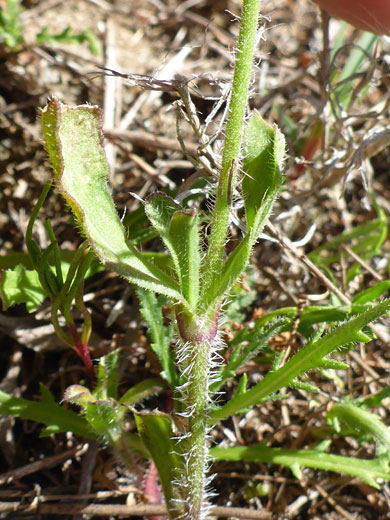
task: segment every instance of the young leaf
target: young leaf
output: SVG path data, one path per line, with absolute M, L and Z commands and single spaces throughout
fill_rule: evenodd
M 230 378 L 235 376 L 237 370 L 245 365 L 249 361 L 259 354 L 268 344 L 271 338 L 280 333 L 291 320 L 284 318 L 279 318 L 267 326 L 251 330 L 243 329 L 238 334 L 238 342 L 235 338 L 231 344 L 231 347 L 238 343 L 232 352 L 229 361 L 222 371 L 216 382 L 210 387 L 213 392 L 218 391 L 225 383 Z M 241 346 L 246 342 L 248 343 L 244 346 Z
M 285 152 L 285 141 L 283 135 L 276 126 L 272 126 L 263 120 L 258 112 L 254 112 L 249 119 L 245 132 L 243 170 L 242 190 L 244 199 L 247 228 L 247 232 L 251 233 L 253 241 L 257 240 L 268 217 L 281 186 L 282 178 L 281 170 Z
M 145 379 L 145 380 L 137 384 L 128 390 L 119 400 L 119 404 L 123 404 L 128 406 L 133 405 L 142 400 L 150 396 L 155 394 L 164 389 L 164 385 L 162 384 L 161 380 L 155 379 Z
M 123 431 L 123 421 L 121 421 L 118 412 L 118 405 L 112 401 L 106 401 L 100 400 L 92 403 L 87 403 L 85 409 L 85 417 L 94 431 L 107 442 L 114 446 L 120 441 Z
M 203 308 L 207 308 L 209 304 L 221 301 L 224 295 L 233 285 L 241 275 L 248 263 L 252 249 L 258 238 L 269 216 L 282 184 L 281 168 L 285 152 L 285 142 L 284 137 L 277 127 L 271 125 L 264 121 L 258 113 L 254 111 L 249 120 L 245 131 L 244 144 L 244 150 L 242 190 L 244 202 L 247 227 L 247 233 L 245 237 L 230 255 L 224 264 L 216 286 L 208 289 Z
M 97 370 L 97 383 L 93 393 L 95 399 L 117 399 L 117 392 L 119 372 L 119 365 L 120 349 L 117 349 L 112 352 L 100 358 Z
M 175 484 L 184 468 L 183 467 L 184 458 L 177 454 L 177 446 L 172 439 L 174 436 L 171 421 L 167 415 L 158 412 L 150 413 L 133 411 L 139 435 L 149 451 L 158 471 L 161 484 L 168 507 L 173 507 L 173 501 L 178 499 L 178 493 L 175 489 Z
M 301 374 L 319 367 L 326 356 L 339 347 L 360 341 L 367 342 L 372 339 L 360 330 L 376 319 L 390 312 L 390 300 L 386 300 L 332 330 L 320 338 L 315 338 L 309 342 L 283 366 L 270 372 L 257 384 L 243 395 L 235 397 L 221 408 L 210 412 L 210 418 L 212 422 L 223 419 L 244 409 L 255 405 L 282 388 L 288 385 Z
M 293 450 L 267 447 L 262 444 L 248 447 L 235 447 L 225 448 L 215 447 L 210 449 L 210 456 L 216 461 L 248 461 L 269 463 L 287 466 L 300 479 L 300 466 L 342 473 L 359 478 L 374 488 L 380 489 L 377 479 L 390 480 L 390 460 L 386 457 L 379 457 L 374 459 L 368 460 L 323 453 L 321 449 Z
M 64 408 L 56 403 L 51 393 L 42 383 L 40 387 L 42 398 L 41 402 L 15 397 L 0 390 L 0 415 L 11 415 L 14 417 L 31 420 L 48 425 L 41 434 L 42 437 L 57 433 L 71 431 L 76 434 L 89 438 L 96 438 L 96 436 L 85 419 L 72 411 Z
M 390 453 L 390 429 L 381 421 L 380 417 L 357 406 L 352 403 L 341 403 L 339 404 L 333 404 L 332 409 L 327 414 L 327 419 L 330 420 L 337 418 L 342 420 L 351 428 L 356 432 L 357 431 L 368 433 L 383 446 L 388 454 Z
M 38 273 L 35 271 L 27 270 L 23 265 L 19 264 L 13 269 L 4 272 L 0 281 L 0 294 L 4 309 L 7 310 L 10 306 L 22 303 L 26 305 L 27 311 L 31 313 L 36 311 L 47 295 L 40 282 Z
M 199 240 L 198 217 L 194 211 L 184 211 L 179 204 L 166 194 L 159 192 L 154 192 L 145 202 L 145 212 L 153 226 L 159 233 L 172 258 L 183 296 L 188 302 L 193 310 L 196 306 L 199 290 L 199 271 L 200 263 Z
M 198 217 L 194 211 L 178 211 L 172 217 L 169 227 L 168 233 L 169 239 L 176 254 L 177 262 L 176 268 L 178 275 L 183 296 L 188 301 L 190 308 L 195 309 L 198 301 L 199 291 L 200 250 L 199 239 L 199 221 Z
M 63 104 L 53 97 L 43 110 L 41 116 L 42 128 L 49 157 L 53 167 L 55 181 L 61 193 L 67 201 L 80 224 L 82 231 L 87 237 L 97 255 L 105 266 L 113 270 L 133 283 L 144 288 L 161 293 L 184 303 L 177 284 L 172 278 L 158 268 L 132 245 L 127 242 L 123 226 L 116 211 L 107 186 L 108 174 L 108 167 L 104 152 L 100 113 L 98 107 L 83 105 L 73 108 Z
M 169 250 L 171 249 L 168 237 L 168 230 L 170 222 L 174 213 L 182 209 L 180 205 L 168 195 L 162 192 L 158 191 L 154 192 L 145 200 L 144 207 L 145 212 L 149 220 L 162 239 Z
M 388 291 L 390 287 L 390 280 L 384 280 L 367 289 L 362 291 L 357 295 L 353 299 L 353 304 L 365 304 L 369 302 L 372 302 L 381 297 L 384 293 Z
M 340 246 L 344 244 L 348 244 L 353 252 L 359 255 L 364 259 L 368 259 L 375 255 L 380 254 L 382 245 L 386 239 L 387 233 L 387 218 L 382 209 L 376 206 L 378 218 L 349 230 L 345 231 L 338 236 L 332 239 L 310 252 L 308 256 L 310 260 L 319 265 L 329 265 L 335 262 L 339 261 L 341 251 L 343 251 Z
M 141 306 L 140 310 L 141 314 L 147 323 L 152 341 L 151 348 L 159 358 L 162 368 L 161 377 L 167 380 L 171 388 L 174 389 L 178 382 L 178 377 L 174 363 L 174 357 L 171 352 L 171 342 L 173 337 L 174 331 L 172 326 L 165 326 L 163 321 L 162 308 L 162 302 L 152 293 L 140 288 L 136 289 Z

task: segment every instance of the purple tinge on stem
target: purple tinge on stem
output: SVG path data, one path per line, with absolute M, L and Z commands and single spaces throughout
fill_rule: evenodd
M 92 360 L 88 346 L 87 342 L 83 342 L 80 337 L 74 325 L 74 324 L 69 325 L 69 330 L 73 338 L 74 342 L 74 349 L 75 351 L 82 361 L 85 367 L 89 377 L 92 383 L 96 382 L 95 381 L 95 374 Z
M 149 504 L 156 505 L 161 505 L 163 502 L 162 496 L 160 488 L 158 481 L 158 474 L 157 469 L 153 461 L 151 459 L 144 483 L 144 492 L 147 497 Z M 149 520 L 166 520 L 166 516 L 151 516 Z

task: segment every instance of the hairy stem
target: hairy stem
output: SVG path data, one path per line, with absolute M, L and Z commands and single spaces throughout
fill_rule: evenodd
M 205 480 L 205 473 L 207 469 L 207 463 L 208 449 L 206 436 L 207 432 L 208 404 L 209 350 L 210 352 L 210 346 L 208 342 L 202 343 L 194 343 L 191 348 L 193 356 L 191 362 L 192 363 L 191 372 L 188 383 L 188 387 L 186 396 L 187 400 L 187 406 L 190 412 L 188 420 L 188 432 L 189 436 L 185 439 L 187 460 L 186 465 L 187 469 L 186 484 L 188 491 L 188 502 L 185 506 L 186 513 L 191 520 L 197 520 L 205 516 L 206 499 Z
M 229 117 L 227 122 L 221 169 L 215 203 L 208 251 L 204 263 L 203 282 L 204 294 L 208 291 L 213 279 L 220 269 L 224 254 L 224 248 L 227 238 L 231 197 L 235 181 L 235 177 L 240 153 L 244 119 L 251 76 L 254 46 L 256 38 L 260 5 L 260 0 L 244 0 L 243 4 L 239 37 L 229 110 Z

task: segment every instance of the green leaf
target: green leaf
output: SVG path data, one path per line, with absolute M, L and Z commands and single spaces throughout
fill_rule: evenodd
M 388 314 L 390 310 L 390 300 L 386 300 L 363 313 L 335 328 L 320 338 L 315 338 L 309 342 L 283 366 L 270 372 L 258 383 L 244 395 L 237 396 L 220 408 L 210 412 L 210 421 L 214 422 L 225 418 L 237 413 L 241 410 L 255 405 L 282 388 L 288 385 L 301 374 L 320 367 L 327 355 L 342 346 L 361 341 L 367 342 L 372 339 L 361 331 L 363 327 L 382 316 Z
M 311 339 L 313 333 L 313 329 L 312 325 L 322 323 L 332 324 L 333 323 L 339 323 L 348 319 L 369 309 L 370 305 L 363 305 L 357 304 L 340 306 L 341 305 L 313 306 L 305 307 L 300 317 L 298 328 L 298 332 L 307 339 Z M 297 307 L 285 307 L 270 312 L 255 322 L 254 330 L 265 325 L 280 316 L 285 316 L 291 319 L 291 325 L 297 313 Z
M 333 404 L 332 409 L 327 414 L 327 420 L 333 420 L 336 418 L 343 421 L 355 432 L 360 432 L 367 433 L 370 435 L 383 446 L 388 454 L 390 454 L 390 429 L 381 421 L 380 417 L 357 406 L 352 403 L 341 403 L 339 404 Z
M 88 388 L 78 384 L 74 384 L 67 388 L 64 394 L 64 401 L 71 402 L 69 403 L 75 404 L 84 410 L 85 410 L 88 404 L 95 402 L 95 398 Z
M 199 271 L 200 263 L 198 217 L 193 210 L 184 211 L 179 204 L 166 194 L 161 192 L 155 192 L 148 197 L 144 204 L 145 212 L 153 226 L 159 233 L 172 258 L 183 296 L 188 302 L 192 309 L 196 308 L 199 292 Z
M 97 56 L 101 53 L 99 43 L 97 39 L 89 29 L 76 33 L 72 33 L 71 26 L 67 26 L 61 33 L 49 33 L 49 26 L 45 26 L 36 37 L 37 43 L 52 44 L 64 43 L 67 44 L 81 44 L 85 42 L 88 42 L 88 47 L 91 53 Z
M 251 115 L 245 130 L 242 190 L 244 199 L 247 228 L 247 232 L 252 234 L 254 242 L 258 237 L 269 215 L 276 197 L 280 189 L 282 181 L 281 170 L 285 152 L 285 141 L 283 135 L 276 126 L 272 126 L 263 119 L 257 111 Z
M 378 218 L 347 231 L 345 231 L 338 236 L 328 241 L 321 246 L 310 252 L 308 256 L 310 260 L 319 265 L 329 265 L 340 260 L 340 253 L 343 252 L 344 256 L 348 253 L 339 246 L 347 244 L 354 253 L 360 255 L 362 259 L 368 259 L 380 253 L 383 244 L 386 239 L 387 233 L 387 218 L 382 209 L 375 205 L 378 214 Z
M 42 398 L 41 402 L 27 400 L 22 398 L 15 397 L 0 390 L 0 415 L 11 415 L 14 417 L 38 422 L 47 425 L 46 429 L 42 432 L 41 436 L 46 436 L 57 433 L 70 431 L 78 435 L 89 438 L 97 438 L 84 418 L 73 412 L 64 408 L 55 402 L 53 397 L 49 390 L 42 383 L 40 386 Z
M 303 390 L 309 392 L 319 392 L 319 388 L 315 386 L 308 383 L 296 380 L 293 381 L 288 384 L 291 388 Z
M 22 35 L 23 28 L 20 24 L 20 16 L 24 11 L 21 5 L 21 0 L 6 0 L 4 9 L 1 5 L 0 8 L 0 41 L 4 41 L 5 45 L 12 51 L 17 51 L 20 46 L 24 43 L 23 33 Z
M 92 403 L 87 403 L 85 409 L 85 417 L 93 430 L 101 437 L 112 445 L 114 446 L 119 443 L 123 432 L 122 425 L 123 427 L 123 422 L 118 414 L 118 405 L 112 401 L 107 401 L 99 400 Z
M 199 294 L 200 247 L 199 240 L 199 222 L 198 215 L 193 211 L 178 211 L 173 215 L 169 225 L 168 235 L 177 259 L 176 271 L 177 271 L 183 296 L 188 302 L 191 309 L 195 309 L 197 305 Z
M 345 363 L 338 360 L 332 359 L 324 358 L 322 362 L 318 366 L 325 369 L 340 370 L 345 370 L 349 368 L 349 365 Z
M 144 207 L 145 212 L 149 220 L 165 243 L 166 246 L 170 251 L 171 245 L 168 239 L 168 229 L 172 218 L 175 212 L 183 209 L 171 196 L 159 191 L 154 192 L 145 200 Z
M 361 292 L 353 298 L 353 304 L 364 304 L 372 302 L 381 297 L 384 293 L 388 291 L 390 287 L 390 280 L 384 280 L 365 290 Z
M 140 302 L 140 311 L 148 326 L 148 332 L 152 340 L 151 347 L 159 359 L 162 367 L 161 375 L 169 384 L 172 390 L 178 385 L 178 376 L 175 367 L 174 360 L 174 356 L 171 351 L 171 343 L 173 338 L 174 332 L 173 326 L 165 326 L 162 311 L 162 306 L 164 302 L 162 298 L 158 298 L 152 293 L 137 287 L 136 291 Z
M 206 302 L 202 305 L 207 308 L 208 304 L 218 303 L 241 275 L 247 266 L 252 249 L 258 238 L 270 214 L 273 205 L 281 187 L 282 181 L 281 169 L 285 151 L 285 142 L 283 134 L 277 128 L 264 121 L 258 113 L 254 112 L 249 120 L 245 131 L 242 190 L 245 208 L 247 228 L 247 233 L 245 237 L 229 256 L 223 266 L 216 286 L 208 288 L 206 295 Z
M 178 498 L 178 493 L 175 489 L 175 483 L 178 479 L 183 471 L 184 459 L 177 454 L 178 447 L 173 440 L 174 435 L 171 421 L 167 415 L 157 412 L 152 413 L 144 412 L 137 412 L 133 411 L 139 435 L 150 453 L 158 472 L 165 499 L 169 507 L 172 501 Z
M 353 85 L 356 75 L 360 69 L 362 64 L 367 62 L 368 56 L 371 49 L 378 40 L 378 35 L 373 34 L 370 32 L 364 32 L 355 46 L 351 50 L 347 61 L 337 79 L 337 83 L 335 86 L 335 94 L 337 97 L 338 102 L 333 105 L 336 107 L 340 106 L 345 110 L 347 110 L 354 93 Z
M 291 450 L 279 448 L 271 448 L 261 444 L 256 446 L 246 447 L 237 447 L 223 448 L 215 447 L 210 449 L 210 456 L 216 461 L 242 461 L 270 463 L 289 467 L 293 474 L 299 476 L 300 471 L 299 466 L 307 467 L 339 473 L 342 473 L 359 478 L 374 488 L 380 489 L 377 479 L 390 480 L 390 462 L 388 458 L 384 457 L 379 457 L 374 459 L 368 460 L 323 453 L 321 449 L 295 450 Z
M 223 265 L 219 279 L 215 286 L 216 287 L 210 287 L 207 302 L 221 301 L 226 292 L 234 285 L 247 267 L 252 248 L 252 242 L 250 234 L 248 232 L 247 234 L 229 256 Z
M 374 407 L 381 406 L 382 402 L 385 398 L 390 397 L 390 386 L 387 386 L 380 391 L 367 397 L 363 397 L 356 400 L 354 401 L 357 403 L 362 406 L 369 407 Z
M 53 169 L 55 182 L 78 220 L 83 233 L 87 236 L 95 252 L 104 265 L 135 284 L 149 290 L 159 292 L 185 304 L 175 281 L 146 258 L 134 246 L 127 242 L 124 229 L 117 213 L 107 186 L 108 176 L 108 168 L 103 146 L 103 136 L 101 126 L 101 116 L 98 107 L 83 105 L 73 108 L 63 104 L 53 97 L 43 110 L 41 116 L 42 128 L 49 156 Z
M 130 406 L 135 404 L 146 398 L 159 392 L 164 389 L 164 386 L 160 380 L 156 379 L 147 379 L 130 388 L 120 399 L 118 403 Z
M 47 296 L 46 292 L 42 287 L 40 282 L 38 272 L 25 269 L 23 265 L 19 264 L 12 270 L 8 270 L 4 272 L 0 284 L 0 293 L 4 310 L 6 310 L 11 306 L 24 303 L 28 312 L 35 312 L 43 301 Z
M 279 333 L 292 321 L 286 318 L 279 318 L 267 326 L 251 330 L 243 329 L 231 343 L 229 347 L 233 347 L 229 361 L 226 366 L 222 369 L 221 374 L 216 382 L 211 387 L 212 392 L 218 391 L 228 379 L 235 376 L 238 369 L 242 367 L 268 346 L 269 342 L 275 335 Z
M 97 383 L 93 393 L 95 399 L 117 399 L 117 394 L 119 371 L 119 365 L 120 349 L 117 349 L 112 352 L 100 358 L 97 370 Z

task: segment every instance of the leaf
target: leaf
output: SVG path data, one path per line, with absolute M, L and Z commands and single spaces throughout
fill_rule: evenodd
M 84 42 L 88 42 L 88 47 L 91 53 L 97 56 L 101 53 L 99 43 L 97 39 L 89 29 L 76 33 L 72 33 L 71 26 L 67 26 L 61 33 L 50 33 L 48 26 L 44 26 L 36 38 L 37 43 L 52 44 L 64 43 L 67 44 L 81 44 Z
M 209 288 L 204 305 L 205 309 L 210 304 L 220 301 L 241 275 L 247 266 L 252 249 L 258 238 L 269 216 L 282 184 L 281 168 L 285 152 L 285 142 L 283 134 L 276 127 L 266 123 L 258 113 L 254 111 L 249 120 L 245 131 L 244 142 L 244 149 L 242 191 L 244 202 L 247 227 L 247 232 L 245 237 L 229 256 L 223 265 L 218 282 L 215 287 Z
M 145 379 L 145 380 L 137 384 L 131 388 L 120 398 L 119 403 L 127 405 L 133 405 L 150 396 L 155 394 L 164 389 L 164 386 L 160 380 L 156 379 Z
M 245 129 L 243 171 L 242 190 L 244 199 L 247 231 L 256 241 L 269 215 L 273 204 L 281 186 L 282 180 L 281 170 L 285 152 L 285 142 L 284 137 L 277 127 L 265 122 L 258 112 L 254 112 L 251 116 Z
M 221 374 L 216 382 L 211 387 L 212 392 L 218 391 L 228 379 L 235 376 L 238 369 L 242 367 L 267 347 L 269 342 L 275 335 L 280 333 L 291 320 L 284 318 L 279 318 L 267 326 L 253 330 L 244 329 L 238 334 L 238 338 L 231 342 L 230 347 L 237 345 L 232 351 L 229 361 L 226 366 L 222 369 Z M 243 346 L 246 341 L 248 343 Z
M 351 403 L 341 403 L 339 404 L 333 404 L 332 408 L 327 414 L 327 419 L 332 420 L 335 418 L 340 419 L 346 423 L 353 431 L 367 433 L 370 435 L 383 446 L 388 454 L 390 454 L 390 430 L 381 420 L 379 416 L 363 409 L 362 408 Z
M 364 259 L 368 259 L 380 253 L 383 244 L 386 239 L 387 233 L 387 218 L 382 209 L 375 205 L 378 214 L 378 218 L 347 231 L 345 231 L 338 236 L 332 239 L 310 252 L 308 258 L 318 265 L 329 265 L 340 260 L 340 253 L 342 250 L 344 255 L 347 254 L 340 246 L 347 244 L 354 253 L 359 255 Z
M 195 309 L 197 305 L 199 295 L 200 261 L 199 226 L 199 219 L 195 211 L 177 211 L 172 217 L 169 226 L 168 233 L 169 239 L 175 252 L 175 256 L 177 260 L 176 270 L 178 275 L 183 296 L 188 302 L 191 309 Z
M 159 359 L 162 367 L 161 377 L 167 380 L 172 390 L 177 386 L 178 380 L 178 376 L 175 368 L 174 357 L 171 351 L 171 343 L 173 338 L 174 332 L 173 326 L 165 326 L 163 319 L 162 308 L 163 302 L 150 292 L 137 287 L 136 291 L 141 305 L 140 310 L 141 314 L 145 320 L 149 328 L 148 332 L 152 340 L 151 347 Z
M 390 462 L 388 458 L 384 457 L 379 457 L 374 459 L 368 460 L 323 453 L 321 449 L 295 450 L 291 450 L 279 448 L 272 448 L 261 444 L 249 447 L 235 447 L 225 448 L 215 447 L 210 449 L 210 456 L 216 461 L 242 461 L 270 463 L 289 467 L 293 474 L 300 478 L 300 466 L 346 474 L 352 476 L 357 477 L 376 489 L 380 489 L 377 479 L 390 480 Z
M 95 252 L 103 264 L 131 282 L 146 289 L 164 294 L 185 304 L 175 281 L 145 257 L 134 246 L 127 242 L 123 226 L 116 211 L 107 186 L 108 174 L 108 167 L 104 152 L 100 110 L 96 106 L 84 105 L 72 108 L 59 102 L 56 98 L 52 98 L 42 112 L 41 121 L 47 149 L 53 169 L 56 185 L 74 213 L 81 227 L 82 233 L 87 236 Z
M 93 392 L 95 399 L 117 399 L 117 394 L 119 371 L 119 365 L 120 349 L 117 349 L 112 352 L 100 358 L 97 370 L 97 381 L 96 386 Z
M 139 435 L 149 451 L 158 471 L 160 482 L 164 492 L 164 496 L 169 507 L 170 503 L 178 498 L 178 494 L 175 489 L 175 485 L 180 475 L 184 471 L 183 464 L 185 459 L 177 454 L 177 446 L 172 439 L 174 436 L 171 421 L 167 415 L 157 412 L 150 413 L 133 411 Z
M 92 403 L 87 403 L 85 409 L 85 417 L 94 431 L 107 442 L 114 446 L 119 443 L 123 433 L 123 428 L 122 430 L 123 423 L 118 415 L 117 404 L 111 401 L 98 400 Z
M 193 210 L 186 211 L 175 201 L 165 193 L 155 192 L 145 202 L 145 212 L 153 226 L 159 233 L 172 258 L 175 269 L 182 293 L 191 308 L 195 310 L 199 294 L 199 271 L 200 263 L 198 217 Z
M 367 397 L 363 397 L 356 400 L 355 400 L 359 405 L 367 407 L 374 407 L 381 406 L 382 402 L 385 398 L 390 397 L 390 386 L 387 386 L 380 391 Z
M 150 222 L 161 237 L 166 244 L 167 248 L 170 249 L 170 244 L 168 238 L 168 229 L 172 218 L 175 212 L 181 210 L 182 208 L 171 196 L 159 191 L 154 192 L 145 200 L 144 207 L 145 212 Z
M 23 265 L 19 264 L 14 269 L 5 271 L 2 276 L 1 280 L 0 291 L 1 299 L 3 303 L 3 309 L 6 310 L 11 306 L 24 303 L 28 312 L 35 312 L 47 296 L 46 292 L 42 287 L 40 282 L 38 273 L 35 271 L 27 270 Z
M 71 402 L 69 403 L 75 404 L 84 410 L 85 410 L 88 404 L 95 402 L 95 398 L 88 388 L 78 384 L 74 384 L 67 388 L 64 394 L 64 401 Z
M 390 280 L 384 280 L 365 290 L 361 292 L 353 298 L 353 304 L 364 304 L 372 302 L 381 297 L 384 293 L 388 291 L 390 287 Z
M 41 402 L 15 397 L 0 390 L 0 415 L 11 415 L 15 417 L 34 421 L 48 425 L 41 435 L 42 437 L 57 433 L 70 431 L 81 436 L 94 439 L 96 436 L 85 419 L 72 411 L 64 408 L 55 402 L 51 392 L 42 383 L 40 386 L 42 398 Z
M 338 305 L 311 306 L 305 307 L 300 317 L 298 328 L 298 332 L 307 339 L 311 338 L 313 334 L 313 329 L 312 325 L 322 323 L 332 324 L 333 323 L 339 323 L 356 315 L 366 311 L 372 306 L 356 304 L 340 306 Z M 254 330 L 265 325 L 280 316 L 286 316 L 292 320 L 296 317 L 297 311 L 297 307 L 285 307 L 270 312 L 255 322 Z
M 223 266 L 217 283 L 212 287 L 210 287 L 206 296 L 207 298 L 205 307 L 210 303 L 212 304 L 216 301 L 221 301 L 226 293 L 237 281 L 247 267 L 252 248 L 252 243 L 250 234 L 248 233 L 244 238 L 228 257 Z
M 257 384 L 243 395 L 235 397 L 219 409 L 210 412 L 210 422 L 218 421 L 236 413 L 243 409 L 256 405 L 282 388 L 288 385 L 303 373 L 320 367 L 327 355 L 342 346 L 361 341 L 366 343 L 372 339 L 361 331 L 363 327 L 382 316 L 388 314 L 390 310 L 390 300 L 388 299 L 335 328 L 320 338 L 315 338 L 307 343 L 303 348 L 281 367 L 270 372 Z

